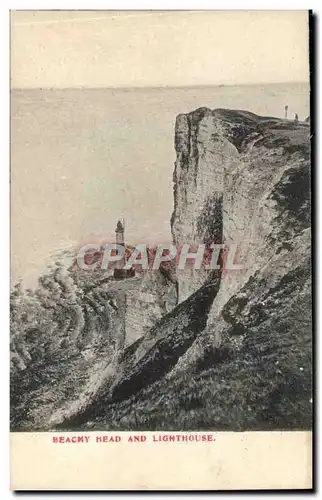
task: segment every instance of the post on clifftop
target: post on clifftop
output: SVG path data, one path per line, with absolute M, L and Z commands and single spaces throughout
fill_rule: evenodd
M 285 109 L 284 107 L 285 111 L 285 119 L 287 119 L 288 113 L 288 105 L 285 105 Z

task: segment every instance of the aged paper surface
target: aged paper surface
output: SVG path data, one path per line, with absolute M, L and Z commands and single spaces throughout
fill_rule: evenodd
M 48 489 L 179 490 L 307 489 L 312 487 L 312 361 L 309 60 L 308 56 L 308 11 L 189 11 L 183 12 L 121 11 L 12 11 L 11 22 L 11 488 L 15 490 Z
M 126 441 L 128 433 L 113 433 L 121 437 L 121 443 L 97 443 L 96 440 L 110 434 L 93 432 L 81 435 L 91 436 L 88 444 L 52 444 L 53 437 L 57 434 L 41 433 L 15 433 L 11 434 L 12 458 L 12 488 L 73 490 L 78 489 L 151 490 L 216 490 L 296 488 L 311 488 L 311 438 L 309 432 L 278 432 L 214 433 L 215 441 L 207 444 L 194 442 L 175 444 L 153 442 L 153 434 L 157 437 L 160 433 L 144 433 L 147 438 L 147 443 L 130 443 Z M 67 433 L 71 437 L 79 434 Z

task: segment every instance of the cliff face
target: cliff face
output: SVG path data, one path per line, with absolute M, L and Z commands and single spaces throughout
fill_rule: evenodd
M 237 255 L 241 270 L 199 271 L 177 271 L 179 304 L 175 306 L 175 299 L 164 298 L 175 293 L 173 280 L 162 288 L 158 282 L 140 292 L 147 311 L 152 311 L 148 321 L 138 319 L 140 314 L 125 312 L 122 316 L 125 322 L 127 315 L 129 337 L 100 368 L 98 379 L 74 398 L 72 405 L 69 400 L 45 421 L 44 427 L 80 428 L 87 425 L 99 429 L 181 429 L 205 429 L 222 430 L 311 428 L 311 325 L 310 149 L 308 124 L 258 116 L 242 111 L 201 109 L 177 118 L 175 133 L 176 161 L 174 175 L 174 209 L 171 224 L 175 244 L 222 243 L 237 245 Z M 125 300 L 142 310 L 139 295 L 126 282 L 106 285 L 110 294 L 119 287 L 117 294 L 125 294 Z
M 186 115 L 180 115 L 177 119 L 175 131 L 175 144 L 177 156 L 174 174 L 174 210 L 172 218 L 172 232 L 175 243 L 225 243 L 228 247 L 232 244 L 237 246 L 238 262 L 244 267 L 241 272 L 225 272 L 221 288 L 222 303 L 258 269 L 278 252 L 282 251 L 298 230 L 309 226 L 310 213 L 309 206 L 309 178 L 308 174 L 309 154 L 309 128 L 306 124 L 298 125 L 294 123 L 277 119 L 264 118 L 242 111 L 201 109 Z M 207 273 L 178 273 L 179 289 L 179 300 L 183 300 L 206 278 Z M 296 215 L 302 203 L 300 221 Z
M 167 315 L 136 345 L 131 346 L 120 358 L 120 371 L 102 389 L 82 413 L 65 421 L 65 425 L 80 426 L 93 419 L 97 428 L 142 429 L 219 429 L 223 430 L 309 428 L 311 424 L 311 324 L 310 231 L 310 166 L 308 125 L 270 118 L 262 118 L 247 112 L 201 109 L 177 118 L 175 141 L 177 158 L 174 175 L 174 211 L 171 223 L 175 244 L 221 242 L 238 245 L 238 261 L 243 267 L 238 271 L 177 271 L 178 289 L 180 304 Z
M 243 268 L 239 271 L 224 271 L 221 280 L 220 290 L 213 304 L 208 319 L 208 341 L 204 338 L 199 342 L 197 352 L 210 342 L 216 345 L 220 336 L 216 324 L 222 308 L 248 281 L 262 270 L 279 280 L 296 266 L 296 260 L 300 259 L 299 250 L 304 246 L 309 257 L 310 251 L 310 237 L 308 233 L 310 224 L 310 175 L 309 128 L 306 123 L 298 124 L 283 120 L 261 117 L 242 111 L 201 109 L 177 119 L 175 140 L 177 155 L 174 193 L 175 207 L 172 219 L 173 236 L 176 242 L 181 242 L 181 238 L 190 238 L 192 242 L 207 242 L 209 238 L 216 243 L 218 236 L 218 226 L 222 232 L 222 242 L 228 245 L 236 244 L 238 261 Z M 206 277 L 205 273 L 198 276 L 195 271 L 196 277 L 185 273 L 178 276 L 179 288 L 179 299 L 184 298 L 187 290 L 193 290 Z M 194 209 L 187 217 L 187 206 L 177 185 L 191 186 L 195 197 Z M 221 206 L 217 208 L 216 204 L 206 204 L 211 197 L 222 199 Z M 195 221 L 203 219 L 202 232 L 195 223 L 189 226 L 191 218 Z M 188 351 L 184 359 L 190 364 L 194 356 L 194 352 Z M 208 176 L 207 189 L 203 179 Z M 186 125 L 183 132 L 183 120 Z

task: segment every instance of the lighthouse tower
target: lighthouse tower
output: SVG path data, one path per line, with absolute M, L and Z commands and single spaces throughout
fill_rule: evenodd
M 124 220 L 123 223 L 119 220 L 117 224 L 115 232 L 116 234 L 116 244 L 124 246 Z

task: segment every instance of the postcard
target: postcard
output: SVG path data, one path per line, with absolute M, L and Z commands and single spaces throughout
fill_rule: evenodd
M 196 490 L 200 491 L 312 489 L 312 375 L 311 188 L 309 11 L 16 11 L 11 11 L 11 282 L 10 307 L 11 405 L 11 490 Z

